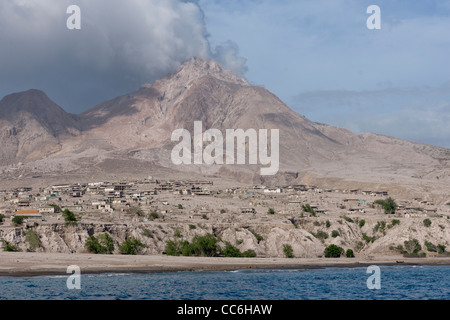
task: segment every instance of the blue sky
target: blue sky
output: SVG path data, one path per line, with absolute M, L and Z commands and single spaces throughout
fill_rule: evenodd
M 450 24 L 450 0 L 181 0 L 9 0 L 0 2 L 0 96 L 33 88 L 44 90 L 53 100 L 69 112 L 79 113 L 104 101 L 135 90 L 143 83 L 150 83 L 171 72 L 183 62 L 193 56 L 216 60 L 228 68 L 244 76 L 250 83 L 263 86 L 278 96 L 290 107 L 314 121 L 348 128 L 357 133 L 372 132 L 450 148 Z M 81 8 L 81 30 L 67 30 L 67 7 L 73 3 Z M 381 7 L 381 30 L 369 30 L 365 24 L 370 15 L 365 12 L 370 4 Z

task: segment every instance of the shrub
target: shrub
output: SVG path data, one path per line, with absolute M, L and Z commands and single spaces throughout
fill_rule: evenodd
M 252 230 L 249 230 L 254 236 L 259 244 L 263 239 L 263 237 L 259 234 Z
M 25 219 L 23 216 L 15 216 L 12 218 L 12 222 L 17 226 L 22 224 Z
M 349 258 L 353 258 L 355 257 L 352 249 L 347 249 L 346 253 L 346 257 Z
M 302 205 L 302 208 L 303 212 L 309 213 L 314 216 L 316 216 L 316 212 L 315 211 L 309 204 L 304 204 L 306 205 Z
M 169 239 L 166 243 L 165 253 L 168 255 L 173 256 L 178 256 L 182 254 L 183 250 L 183 243 L 185 242 L 170 240 Z
M 275 210 L 273 208 L 269 208 L 268 210 L 268 214 L 272 214 L 271 215 L 275 214 Z
M 354 220 L 351 218 L 346 216 L 342 217 L 344 218 L 344 220 L 348 221 L 346 222 L 354 223 Z
M 222 251 L 221 249 L 221 254 L 226 257 L 242 257 L 243 255 L 240 250 L 236 247 L 232 245 L 228 242 L 227 241 L 225 247 Z
M 132 238 L 125 240 L 119 247 L 119 249 L 121 254 L 130 255 L 135 255 L 139 253 L 141 248 L 145 247 L 144 244 L 137 239 L 133 238 Z
M 368 234 L 364 233 L 362 235 L 363 238 L 366 242 L 367 243 L 373 242 L 372 243 L 376 240 L 376 237 L 374 236 L 370 237 L 366 235 Z
M 74 213 L 67 209 L 65 209 L 62 213 L 64 219 L 67 225 L 68 224 L 72 225 L 76 224 L 77 220 L 77 219 Z
M 180 204 L 178 204 L 178 209 L 183 209 L 183 206 Z
M 204 256 L 211 257 L 216 256 L 219 249 L 218 244 L 218 239 L 211 234 L 207 234 L 203 236 L 195 235 L 191 243 L 186 243 L 183 247 L 183 255 L 188 256 Z
M 363 219 L 359 221 L 359 227 L 362 228 L 365 224 L 365 220 Z
M 391 226 L 399 225 L 400 224 L 400 220 L 396 219 L 393 219 L 391 222 Z
M 2 214 L 0 214 L 0 223 L 2 223 L 4 218 L 6 217 Z
M 192 224 L 190 224 L 189 227 L 190 230 L 196 229 L 196 226 Z
M 332 244 L 325 248 L 324 253 L 325 257 L 328 258 L 338 258 L 345 253 L 345 252 L 343 248 L 333 244 Z
M 174 231 L 174 236 L 177 237 L 182 237 L 182 235 L 180 229 L 176 228 Z
M 328 233 L 327 233 L 323 231 L 320 230 L 316 233 L 312 233 L 316 238 L 321 239 L 327 239 L 328 237 Z
M 432 243 L 426 240 L 425 240 L 424 244 L 428 251 L 431 252 L 437 252 L 437 246 Z
M 382 232 L 385 230 L 386 226 L 386 222 L 384 221 L 378 221 L 373 230 L 374 233 L 379 231 Z
M 437 252 L 440 254 L 444 254 L 446 251 L 446 246 L 444 245 L 438 245 L 437 248 Z
M 339 231 L 335 230 L 333 230 L 331 234 L 332 237 L 335 238 L 339 236 L 340 236 L 340 235 Z
M 144 229 L 142 233 L 144 236 L 151 238 L 153 238 L 153 231 L 152 231 L 148 229 Z
M 159 218 L 159 214 L 155 212 L 151 212 L 148 217 L 148 219 L 153 221 L 154 220 Z
M 425 219 L 424 218 L 423 223 L 425 227 L 430 227 L 432 223 L 430 219 L 426 218 L 428 219 Z
M 284 244 L 283 247 L 283 251 L 286 258 L 294 258 L 293 250 L 292 246 L 288 244 Z
M 404 242 L 404 247 L 407 255 L 418 256 L 419 252 L 422 248 L 418 240 L 416 239 L 411 239 L 413 240 L 405 241 Z
M 384 200 L 377 200 L 373 202 L 376 204 L 377 204 L 381 205 L 384 210 L 385 214 L 395 214 L 397 206 L 395 200 L 390 197 Z
M 242 253 L 242 256 L 246 258 L 250 258 L 255 257 L 257 256 L 255 251 L 250 249 Z
M 88 238 L 85 244 L 86 249 L 90 252 L 96 254 L 112 254 L 114 251 L 114 242 L 110 235 L 106 233 L 105 234 L 101 234 L 98 238 L 92 235 Z
M 3 246 L 3 251 L 10 252 L 17 252 L 21 251 L 21 250 L 9 242 L 5 240 L 2 240 Z
M 38 235 L 36 231 L 30 230 L 24 233 L 27 241 L 28 242 L 30 246 L 29 248 L 32 252 L 33 251 L 38 248 L 41 247 L 41 243 Z
M 134 214 L 138 216 L 143 216 L 144 214 L 144 213 L 140 207 L 141 206 L 133 206 L 128 209 L 127 209 L 126 213 L 129 214 L 134 215 Z
M 326 224 L 326 228 L 329 228 L 331 225 L 330 221 L 328 220 L 327 219 L 325 226 Z

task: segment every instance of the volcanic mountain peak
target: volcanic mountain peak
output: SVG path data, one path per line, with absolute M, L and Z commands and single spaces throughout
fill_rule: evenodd
M 175 82 L 182 84 L 186 87 L 189 87 L 192 82 L 205 76 L 209 76 L 223 81 L 245 86 L 248 85 L 248 81 L 227 69 L 226 69 L 214 60 L 207 61 L 199 58 L 194 57 L 179 66 L 175 72 L 163 78 L 156 81 L 153 86 L 156 87 L 163 87 L 171 84 Z M 151 85 L 143 85 L 147 87 Z

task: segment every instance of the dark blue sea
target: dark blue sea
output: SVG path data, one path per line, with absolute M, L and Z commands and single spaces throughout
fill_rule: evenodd
M 371 276 L 366 267 L 282 270 L 201 271 L 168 273 L 140 273 L 81 274 L 80 289 L 68 289 L 67 280 L 70 275 L 22 277 L 0 277 L 0 299 L 9 300 L 208 300 L 434 300 L 450 300 L 450 266 L 405 266 L 380 266 L 380 289 L 368 289 L 367 279 Z

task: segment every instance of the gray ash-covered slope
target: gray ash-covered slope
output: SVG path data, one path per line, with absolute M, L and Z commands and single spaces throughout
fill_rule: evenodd
M 48 97 L 43 91 L 33 89 L 23 92 L 10 94 L 4 97 L 0 102 L 0 161 L 1 165 L 13 163 L 19 161 L 28 161 L 42 158 L 60 149 L 60 142 L 68 137 L 79 134 L 77 127 L 76 117 L 66 112 L 52 101 Z
M 318 124 L 293 111 L 274 95 L 264 88 L 253 85 L 215 62 L 193 58 L 182 65 L 173 73 L 151 84 L 145 84 L 135 92 L 112 99 L 90 109 L 82 114 L 75 116 L 66 113 L 52 102 L 41 92 L 32 91 L 5 97 L 0 104 L 1 133 L 0 138 L 2 162 L 10 163 L 17 161 L 40 159 L 40 169 L 50 157 L 52 162 L 63 159 L 69 170 L 93 168 L 107 172 L 118 169 L 122 172 L 139 168 L 164 167 L 176 170 L 230 177 L 248 182 L 269 181 L 260 177 L 258 166 L 242 165 L 214 166 L 174 166 L 169 155 L 175 143 L 170 141 L 174 129 L 184 128 L 193 133 L 194 121 L 202 121 L 204 130 L 211 128 L 220 129 L 224 134 L 226 129 L 280 129 L 280 171 L 276 178 L 283 183 L 285 175 L 307 183 L 313 178 L 332 179 L 379 183 L 416 184 L 415 179 L 431 179 L 437 184 L 449 184 L 450 150 L 374 134 L 355 134 L 345 129 Z

